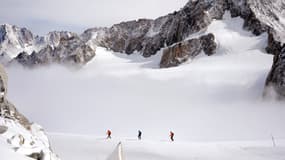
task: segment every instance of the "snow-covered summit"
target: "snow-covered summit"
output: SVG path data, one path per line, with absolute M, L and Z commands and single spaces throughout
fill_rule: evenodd
M 95 55 L 95 50 L 79 37 L 76 33 L 65 31 L 56 31 L 50 32 L 44 36 L 33 35 L 33 33 L 27 29 L 14 26 L 8 24 L 4 24 L 0 26 L 0 59 L 1 63 L 5 64 L 14 63 L 19 63 L 25 66 L 41 65 L 53 63 L 69 62 L 77 64 L 84 64 L 91 58 Z
M 16 26 L 7 24 L 4 24 L 0 26 L 0 41 L 1 45 L 0 46 L 0 50 L 1 54 L 7 54 L 11 59 L 17 56 L 18 53 L 22 51 L 27 51 L 33 48 L 35 38 L 32 32 L 25 28 L 20 28 Z

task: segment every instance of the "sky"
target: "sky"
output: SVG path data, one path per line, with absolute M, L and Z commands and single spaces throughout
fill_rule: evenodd
M 136 0 L 1 0 L 0 11 L 0 24 L 7 23 L 17 25 L 21 27 L 25 27 L 33 31 L 34 33 L 42 35 L 55 30 L 67 30 L 77 32 L 79 33 L 84 31 L 85 29 L 98 26 L 110 26 L 113 24 L 123 21 L 132 20 L 140 18 L 155 18 L 180 9 L 186 4 L 188 0 Z

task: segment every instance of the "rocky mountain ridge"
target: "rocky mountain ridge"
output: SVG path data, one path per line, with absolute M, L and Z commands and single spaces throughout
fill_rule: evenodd
M 94 48 L 88 45 L 82 40 L 80 36 L 75 33 L 65 31 L 57 32 L 59 31 L 50 32 L 45 36 L 41 36 L 33 35 L 31 31 L 30 31 L 25 28 L 19 28 L 19 27 L 6 24 L 0 26 L 0 61 L 5 65 L 16 62 L 26 66 L 32 67 L 38 65 L 45 65 L 55 63 L 67 63 L 74 64 L 83 65 L 94 57 L 96 48 Z
M 44 37 L 34 36 L 30 31 L 12 26 L 6 28 L 2 25 L 0 29 L 0 50 L 2 62 L 10 56 L 9 62 L 16 62 L 28 66 L 34 66 L 55 63 L 65 63 L 83 65 L 95 57 L 96 46 L 104 47 L 112 50 L 116 52 L 131 54 L 137 51 L 141 53 L 146 58 L 156 54 L 159 50 L 163 49 L 164 54 L 161 61 L 160 66 L 164 68 L 176 66 L 192 57 L 193 47 L 199 50 L 198 46 L 188 42 L 190 36 L 207 29 L 214 19 L 221 19 L 226 11 L 230 11 L 232 17 L 239 16 L 244 19 L 244 28 L 256 35 L 264 33 L 268 33 L 268 46 L 264 46 L 267 52 L 275 55 L 274 62 L 272 70 L 267 79 L 266 86 L 270 86 L 274 88 L 279 95 L 284 95 L 284 90 L 285 76 L 283 62 L 281 57 L 285 56 L 283 51 L 285 39 L 285 2 L 281 0 L 275 0 L 271 1 L 263 0 L 189 0 L 187 4 L 179 10 L 153 20 L 149 19 L 142 19 L 116 24 L 109 28 L 93 28 L 86 30 L 83 34 L 79 35 L 69 32 L 52 32 Z M 212 44 L 211 48 L 215 46 L 213 42 L 216 36 L 212 33 L 213 37 L 206 40 L 205 44 Z M 173 45 L 180 45 L 183 44 L 183 54 L 177 52 L 181 52 L 181 47 L 173 47 Z M 17 54 L 17 49 L 22 51 Z M 211 55 L 216 51 L 211 50 Z M 184 55 L 182 61 L 180 55 Z M 203 53 L 199 51 L 197 54 Z M 30 51 L 26 51 L 30 48 Z

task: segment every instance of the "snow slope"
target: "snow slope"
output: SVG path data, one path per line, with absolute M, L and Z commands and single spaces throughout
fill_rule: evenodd
M 53 153 L 52 152 L 50 146 L 49 141 L 41 126 L 40 126 L 36 124 L 32 124 L 30 130 L 28 130 L 18 123 L 13 120 L 7 119 L 0 117 L 0 124 L 1 128 L 3 126 L 7 127 L 7 131 L 5 132 L 0 134 L 0 153 L 3 152 L 7 152 L 5 151 L 9 148 L 11 149 L 6 153 L 10 153 L 14 152 L 15 155 L 21 155 L 23 156 L 22 157 L 30 155 L 34 153 L 38 153 L 43 152 L 44 156 L 43 155 L 42 160 L 59 160 L 59 158 Z M 8 157 L 11 155 L 7 154 L 3 156 L 6 160 L 10 159 L 15 156 Z M 7 148 L 6 150 L 2 148 Z M 7 143 L 6 145 L 3 143 Z M 16 157 L 15 160 L 17 160 Z
M 53 136 L 52 144 L 63 159 L 83 159 L 94 158 L 93 153 L 100 159 L 106 157 L 119 140 L 123 141 L 130 159 L 134 157 L 145 159 L 230 159 L 235 156 L 239 159 L 284 159 L 284 150 L 283 145 L 275 149 L 270 148 L 271 134 L 278 139 L 285 138 L 285 129 L 283 125 L 285 112 L 284 103 L 262 100 L 262 93 L 265 80 L 272 63 L 272 56 L 265 54 L 261 46 L 265 46 L 267 34 L 256 37 L 249 33 L 241 30 L 242 20 L 238 18 L 230 19 L 226 15 L 223 21 L 216 21 L 204 32 L 214 32 L 219 46 L 217 55 L 209 57 L 201 55 L 179 67 L 166 69 L 158 69 L 161 53 L 146 60 L 137 54 L 128 56 L 123 54 L 114 53 L 103 48 L 97 48 L 96 58 L 79 71 L 69 70 L 60 66 L 45 67 L 32 70 L 27 70 L 20 67 L 12 67 L 8 69 L 10 89 L 9 97 L 26 116 L 43 125 L 49 132 L 63 133 L 64 136 Z M 106 129 L 111 129 L 116 140 L 110 143 L 103 141 L 65 135 L 66 133 L 90 135 L 92 137 L 104 137 Z M 239 142 L 228 145 L 223 143 L 219 144 L 219 141 L 241 141 L 243 140 L 253 141 L 258 139 L 258 144 L 245 149 L 240 147 Z M 143 138 L 148 140 L 141 143 L 124 142 L 125 137 L 135 137 L 138 129 L 143 130 Z M 169 130 L 174 130 L 176 142 L 172 144 L 167 143 Z M 268 146 L 263 146 L 264 140 Z
M 4 142 L 6 141 L 2 141 L 0 138 L 0 150 L 1 160 L 32 160 L 32 159 L 20 154 L 15 154 L 15 153 L 12 149 L 8 149 L 11 148 Z
M 122 143 L 122 149 L 123 157 L 127 160 L 144 160 L 148 159 L 155 160 L 171 160 L 175 159 L 180 160 L 187 160 L 191 159 L 204 160 L 250 160 L 284 160 L 285 156 L 285 140 L 277 140 L 277 146 L 274 148 L 271 141 L 236 141 L 214 142 L 196 142 L 188 143 L 182 142 L 156 141 L 145 140 L 139 141 L 131 138 L 127 139 L 123 139 L 107 140 L 94 137 L 63 135 L 52 135 L 51 138 L 54 143 L 55 148 L 63 159 L 72 160 L 77 160 L 81 159 L 88 160 L 105 160 L 109 157 L 113 157 L 112 160 L 116 159 L 115 153 L 117 144 L 120 142 Z

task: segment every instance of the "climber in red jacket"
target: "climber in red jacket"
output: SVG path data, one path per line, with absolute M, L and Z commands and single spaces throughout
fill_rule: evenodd
M 109 130 L 107 130 L 107 139 L 111 139 L 111 135 L 113 133 Z

